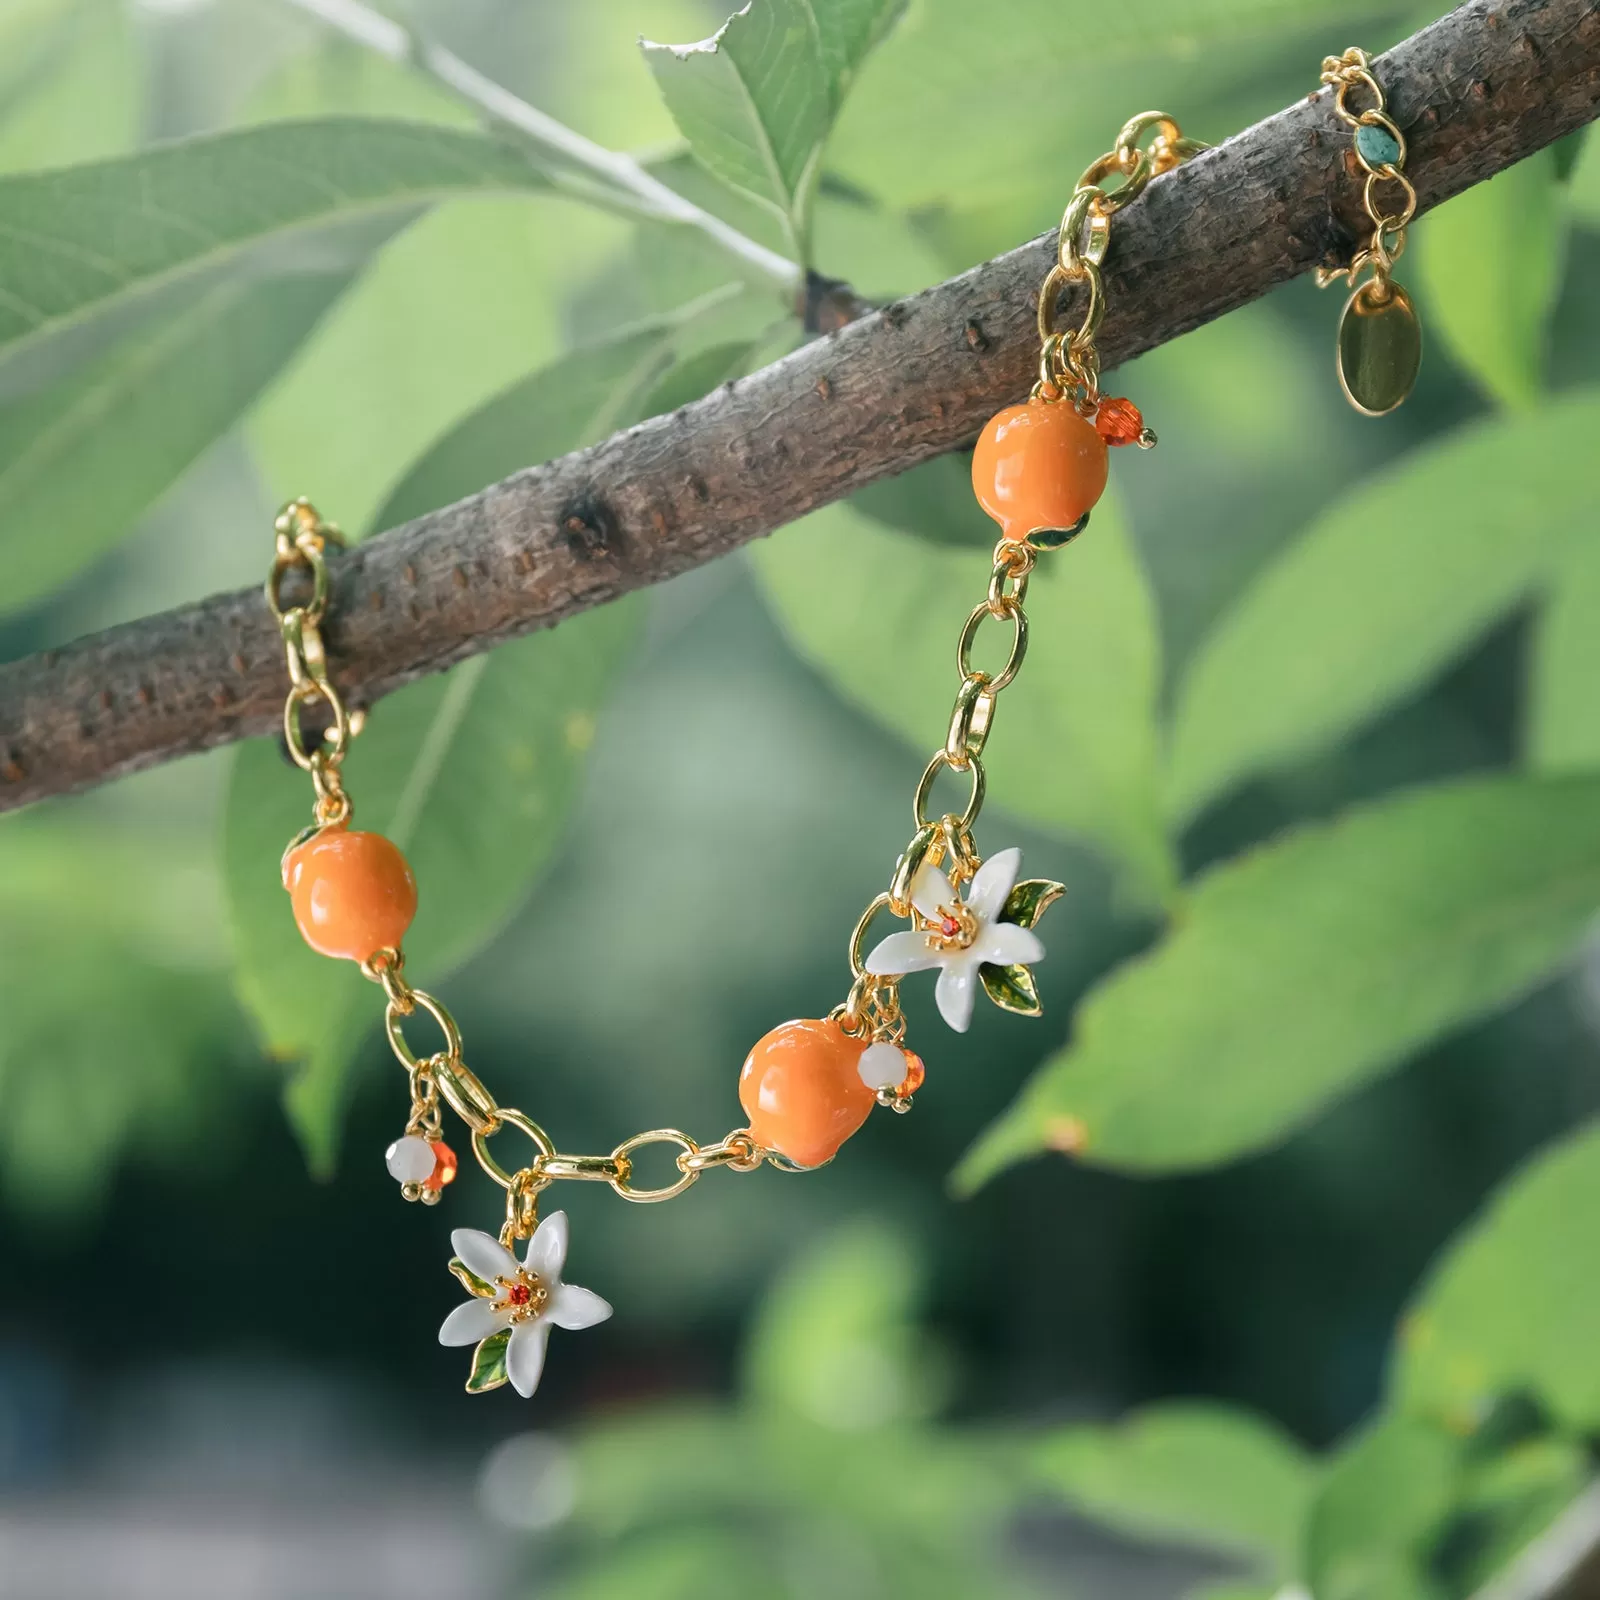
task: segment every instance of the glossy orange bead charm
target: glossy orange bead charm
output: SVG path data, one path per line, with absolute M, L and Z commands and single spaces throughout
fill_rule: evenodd
M 398 949 L 417 909 L 417 884 L 403 853 L 389 840 L 380 834 L 326 827 L 286 854 L 283 875 L 300 931 L 311 948 L 329 957 L 365 961 L 381 949 Z
M 974 451 L 972 470 L 973 489 L 983 510 L 1001 525 L 1005 538 L 1021 541 L 1037 530 L 1069 530 L 1093 507 L 1105 490 L 1108 474 L 1107 444 L 1095 427 L 1066 402 L 1032 401 L 1000 411 L 985 426 Z
M 775 1028 L 760 1039 L 748 1054 L 740 1073 L 739 1094 L 754 1140 L 764 1148 L 775 1150 L 799 1167 L 815 1167 L 829 1160 L 866 1119 L 876 1102 L 874 1093 L 861 1080 L 857 1067 L 864 1048 L 863 1040 L 849 1036 L 833 1020 L 795 1020 Z

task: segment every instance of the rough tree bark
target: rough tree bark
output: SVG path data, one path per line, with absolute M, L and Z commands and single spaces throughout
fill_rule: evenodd
M 423 674 L 710 560 L 825 503 L 971 440 L 991 411 L 1024 395 L 1035 373 L 1034 293 L 1054 255 L 1047 235 L 980 267 L 855 322 L 699 402 L 512 478 L 378 537 L 338 560 L 327 640 L 335 679 L 355 703 L 368 703 Z M 0 808 L 11 808 L 278 726 L 285 686 L 281 644 L 256 588 L 149 617 L 0 668 Z M 1109 308 L 1100 343 L 1109 368 L 1241 305 L 1317 265 L 1344 262 L 1362 233 L 1357 170 L 1327 92 L 1298 102 L 1157 181 L 1120 216 L 1106 271 Z M 1594 0 L 1472 0 L 1379 58 L 1376 68 L 1409 144 L 1408 168 L 1424 211 L 1581 126 L 1600 110 L 1600 9 Z

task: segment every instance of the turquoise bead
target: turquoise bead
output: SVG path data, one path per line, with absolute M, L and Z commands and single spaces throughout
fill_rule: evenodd
M 1400 144 L 1393 134 L 1379 124 L 1360 124 L 1355 131 L 1355 146 L 1370 168 L 1380 168 L 1388 164 L 1397 163 L 1400 157 Z

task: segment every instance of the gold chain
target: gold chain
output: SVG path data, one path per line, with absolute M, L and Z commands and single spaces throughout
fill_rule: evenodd
M 1370 68 L 1370 58 L 1364 50 L 1353 46 L 1340 56 L 1327 56 L 1322 63 L 1321 84 L 1335 88 L 1335 114 L 1354 131 L 1354 155 L 1365 173 L 1363 202 L 1372 226 L 1370 240 L 1354 256 L 1348 268 L 1316 268 L 1315 277 L 1320 288 L 1344 277 L 1353 288 L 1360 274 L 1370 267 L 1373 274 L 1369 294 L 1381 305 L 1391 293 L 1391 270 L 1405 249 L 1406 230 L 1417 210 L 1417 192 L 1403 171 L 1407 150 L 1404 135 L 1388 114 L 1386 95 Z M 1378 195 L 1382 183 L 1398 189 L 1399 209 L 1387 210 Z M 1358 88 L 1372 101 L 1359 111 L 1352 110 L 1349 97 Z
M 501 1106 L 465 1061 L 461 1031 L 442 1001 L 408 983 L 401 952 L 385 948 L 361 963 L 361 973 L 385 991 L 385 1035 L 409 1079 L 412 1108 L 406 1131 L 431 1141 L 440 1137 L 442 1100 L 466 1124 L 479 1165 L 508 1195 L 503 1241 L 529 1238 L 537 1222 L 537 1195 L 556 1180 L 603 1181 L 629 1202 L 652 1203 L 676 1197 L 714 1168 L 750 1173 L 769 1160 L 784 1167 L 782 1159 L 758 1146 L 748 1128 L 735 1129 L 716 1143 L 703 1146 L 677 1129 L 652 1129 L 624 1141 L 605 1157 L 559 1153 L 543 1129 L 518 1109 Z M 331 592 L 325 550 L 343 543 L 337 527 L 324 521 L 310 502 L 301 497 L 285 507 L 275 522 L 276 548 L 265 591 L 284 641 L 290 684 L 284 712 L 284 735 L 291 758 L 312 777 L 315 793 L 314 822 L 291 842 L 284 857 L 324 828 L 344 826 L 354 811 L 342 780 L 341 767 L 359 725 L 329 677 L 321 628 Z M 678 1177 L 669 1184 L 649 1188 L 635 1182 L 634 1155 L 645 1146 L 675 1145 Z M 534 1146 L 534 1159 L 510 1172 L 492 1155 L 488 1141 L 508 1126 L 523 1133 Z M 404 1024 L 423 1012 L 441 1034 L 442 1047 L 420 1055 L 407 1038 Z M 320 741 L 308 747 L 301 721 L 302 707 L 320 701 L 327 706 L 331 723 Z M 306 603 L 284 606 L 284 581 L 294 570 L 303 573 L 312 591 Z M 436 1203 L 441 1190 L 406 1183 L 406 1197 Z
M 1141 194 L 1152 180 L 1208 147 L 1183 136 L 1176 119 L 1155 110 L 1136 115 L 1123 126 L 1112 149 L 1090 164 L 1083 174 L 1065 210 L 1059 230 L 1057 256 L 1039 291 L 1037 314 L 1041 351 L 1034 397 L 1055 400 L 1067 394 L 1086 416 L 1098 405 L 1100 364 L 1096 341 L 1106 308 L 1101 268 L 1110 243 L 1112 218 Z M 1061 291 L 1076 283 L 1087 284 L 1087 298 L 1079 325 L 1068 332 L 1055 326 L 1057 304 Z M 1116 176 L 1123 182 L 1108 190 L 1103 183 Z
M 987 795 L 982 753 L 991 734 L 999 695 L 1015 680 L 1027 652 L 1029 623 L 1024 604 L 1039 549 L 1058 547 L 1083 528 L 1087 516 L 1076 527 L 1036 544 L 1033 538 L 1002 538 L 994 547 L 987 595 L 969 614 L 960 632 L 956 653 L 959 682 L 943 747 L 932 755 L 913 797 L 914 834 L 897 861 L 888 889 L 869 902 L 851 935 L 847 951 L 853 980 L 847 999 L 830 1014 L 848 1034 L 899 1045 L 906 1031 L 898 999 L 899 977 L 868 974 L 863 961 L 867 931 L 880 911 L 924 923 L 912 902 L 913 885 L 925 865 L 945 870 L 956 887 L 972 879 L 980 863 L 972 832 Z M 1207 147 L 1183 135 L 1176 120 L 1162 112 L 1145 112 L 1126 122 L 1112 149 L 1087 167 L 1066 209 L 1059 229 L 1057 257 L 1041 285 L 1036 310 L 1042 350 L 1033 398 L 1054 401 L 1069 397 L 1079 413 L 1090 417 L 1101 403 L 1097 338 L 1106 308 L 1101 268 L 1110 242 L 1112 217 L 1144 192 L 1151 180 Z M 1010 630 L 1005 664 L 992 673 L 974 667 L 971 654 L 985 621 Z M 946 770 L 968 779 L 968 799 L 962 811 L 929 815 L 934 782 Z M 1057 300 L 1067 285 L 1086 283 L 1087 299 L 1079 325 L 1068 332 L 1055 327 Z M 910 1104 L 895 1088 L 875 1091 L 880 1104 L 904 1113 Z M 1154 436 L 1145 429 L 1139 443 L 1154 444 Z M 1104 181 L 1116 175 L 1123 181 L 1108 190 Z
M 542 1127 L 517 1108 L 501 1106 L 465 1062 L 461 1030 L 441 1000 L 409 984 L 399 949 L 380 949 L 361 963 L 362 974 L 385 991 L 384 1028 L 393 1053 L 407 1073 L 412 1108 L 406 1131 L 431 1141 L 438 1137 L 444 1103 L 467 1125 L 478 1164 L 507 1195 L 502 1242 L 529 1237 L 536 1225 L 538 1194 L 556 1181 L 602 1182 L 631 1203 L 652 1203 L 675 1198 L 711 1169 L 752 1172 L 766 1163 L 802 1171 L 777 1151 L 763 1148 L 745 1126 L 704 1147 L 678 1129 L 650 1129 L 625 1140 L 606 1155 L 560 1153 Z M 981 862 L 971 833 L 984 804 L 986 783 L 982 758 L 1001 693 L 1016 679 L 1028 647 L 1027 591 L 1039 548 L 1055 548 L 1082 528 L 1076 528 L 1053 534 L 1046 545 L 1007 536 L 995 545 L 986 595 L 966 618 L 957 643 L 958 686 L 944 744 L 932 755 L 913 796 L 914 835 L 896 863 L 888 889 L 872 899 L 852 933 L 848 949 L 852 986 L 830 1017 L 849 1036 L 900 1046 L 906 1030 L 898 995 L 899 977 L 868 974 L 863 955 L 867 931 L 880 910 L 925 923 L 912 901 L 913 884 L 924 866 L 943 867 L 956 887 L 972 880 Z M 1105 310 L 1101 271 L 1114 215 L 1144 191 L 1150 181 L 1205 146 L 1183 137 L 1174 119 L 1153 111 L 1134 118 L 1123 127 L 1114 148 L 1087 168 L 1061 222 L 1058 256 L 1041 289 L 1037 310 L 1042 346 L 1036 397 L 1058 399 L 1066 395 L 1087 415 L 1100 404 L 1097 334 Z M 294 762 L 311 775 L 315 791 L 313 823 L 292 841 L 284 858 L 322 830 L 347 825 L 354 809 L 340 772 L 358 723 L 329 677 L 321 628 L 331 591 L 325 550 L 342 539 L 305 498 L 287 505 L 275 523 L 276 547 L 265 593 L 282 633 L 290 681 L 284 712 L 284 737 Z M 635 1155 L 651 1145 L 675 1148 L 673 1181 L 652 1188 L 635 1181 Z M 978 669 L 971 658 L 985 622 L 1009 631 L 1006 659 L 996 671 Z M 1055 303 L 1062 289 L 1080 281 L 1089 286 L 1082 323 L 1069 333 L 1054 329 Z M 968 799 L 961 812 L 930 812 L 934 782 L 946 770 L 968 781 Z M 510 1127 L 533 1145 L 532 1158 L 510 1169 L 494 1155 L 490 1142 Z M 324 703 L 331 725 L 309 746 L 300 720 L 304 706 Z M 405 1031 L 425 1014 L 440 1035 L 433 1049 L 418 1052 Z M 880 1104 L 904 1113 L 915 1085 L 909 1078 L 898 1087 L 874 1090 Z M 285 607 L 284 582 L 295 571 L 310 581 L 310 600 Z M 406 1196 L 432 1203 L 440 1189 L 407 1183 Z M 1124 180 L 1108 191 L 1102 184 L 1115 174 Z

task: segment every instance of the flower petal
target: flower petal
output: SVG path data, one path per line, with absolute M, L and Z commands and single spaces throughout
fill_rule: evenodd
M 924 933 L 907 930 L 889 935 L 873 948 L 864 961 L 865 971 L 876 976 L 902 975 L 939 965 L 942 958 Z
M 954 905 L 958 899 L 949 879 L 943 871 L 933 865 L 925 863 L 916 874 L 911 887 L 911 900 L 916 909 L 930 919 L 936 916 L 941 907 Z
M 977 871 L 968 890 L 967 907 L 983 922 L 993 922 L 999 917 L 1020 870 L 1022 855 L 1020 848 L 1010 848 L 990 856 Z
M 514 1278 L 517 1268 L 515 1257 L 491 1235 L 479 1230 L 457 1229 L 450 1235 L 453 1252 L 473 1274 L 492 1283 L 498 1277 Z
M 981 963 L 1003 966 L 1015 964 L 1030 964 L 1044 958 L 1045 950 L 1037 935 L 1019 925 L 1010 923 L 994 923 L 983 929 L 971 948 Z
M 531 1397 L 537 1388 L 542 1374 L 550 1323 L 544 1315 L 516 1325 L 513 1329 L 507 1353 L 507 1374 L 516 1392 L 525 1398 Z
M 446 1346 L 462 1346 L 475 1344 L 506 1327 L 511 1319 L 509 1310 L 496 1310 L 492 1302 L 481 1299 L 474 1299 L 457 1306 L 445 1320 L 439 1331 L 439 1342 Z
M 568 1250 L 569 1233 L 567 1217 L 565 1211 L 556 1211 L 547 1216 L 538 1226 L 528 1244 L 524 1260 L 527 1270 L 548 1283 L 559 1283 Z
M 544 1315 L 553 1324 L 564 1329 L 575 1330 L 593 1326 L 611 1317 L 613 1310 L 611 1304 L 594 1292 L 576 1285 L 562 1284 L 555 1291 Z
M 944 1020 L 953 1030 L 963 1034 L 969 1027 L 975 1001 L 978 962 L 968 961 L 946 964 L 940 972 L 935 993 L 936 1002 Z

